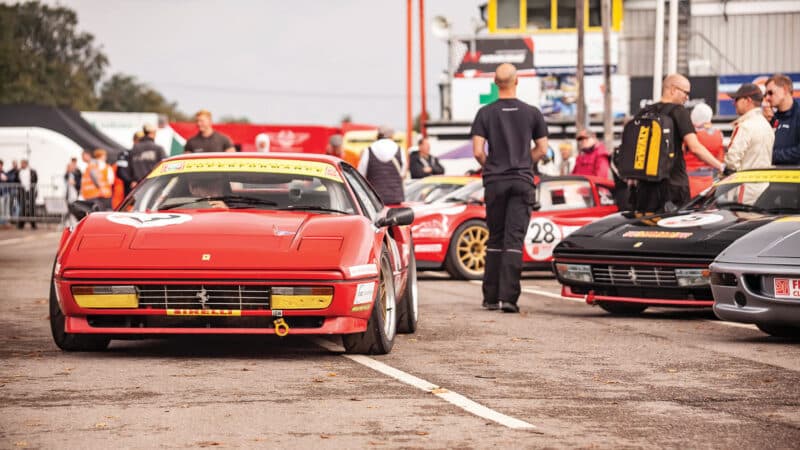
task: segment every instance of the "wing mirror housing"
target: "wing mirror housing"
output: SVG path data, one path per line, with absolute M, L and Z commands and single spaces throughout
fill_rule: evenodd
M 69 204 L 68 207 L 69 212 L 79 221 L 92 212 L 97 211 L 98 209 L 95 203 L 90 201 L 81 200 L 77 200 Z
M 414 219 L 414 213 L 413 209 L 405 207 L 401 207 L 397 208 L 392 208 L 388 210 L 385 216 L 378 219 L 375 226 L 381 227 L 394 226 L 409 225 L 413 223 Z

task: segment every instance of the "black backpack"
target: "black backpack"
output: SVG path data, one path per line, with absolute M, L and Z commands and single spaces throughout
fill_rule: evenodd
M 621 145 L 614 154 L 614 163 L 621 178 L 626 179 L 633 179 L 652 182 L 658 182 L 668 178 L 673 167 L 675 159 L 674 141 L 676 132 L 673 119 L 669 114 L 676 105 L 669 104 L 665 105 L 650 105 L 644 108 L 631 120 L 624 126 Z

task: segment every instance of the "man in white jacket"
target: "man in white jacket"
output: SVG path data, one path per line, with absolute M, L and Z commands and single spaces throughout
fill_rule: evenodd
M 385 204 L 390 205 L 398 204 L 404 201 L 403 180 L 406 176 L 408 168 L 405 152 L 392 139 L 394 132 L 392 128 L 387 126 L 381 126 L 378 131 L 378 139 L 366 149 L 362 153 L 358 166 L 358 171 L 370 182 Z

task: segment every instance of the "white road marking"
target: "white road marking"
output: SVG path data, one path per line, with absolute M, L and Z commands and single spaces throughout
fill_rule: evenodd
M 740 323 L 736 322 L 716 321 L 707 321 L 709 322 L 716 323 L 716 324 L 728 326 L 748 329 L 753 330 L 758 330 L 758 329 L 755 324 Z
M 473 401 L 462 395 L 439 386 L 405 372 L 363 355 L 352 355 L 342 354 L 342 356 L 413 387 L 432 394 L 474 415 L 497 423 L 511 429 L 521 429 L 536 430 L 535 426 L 526 422 L 503 414 Z M 318 345 L 332 352 L 341 352 L 342 348 L 332 342 L 321 338 L 315 337 L 309 339 Z
M 32 241 L 37 239 L 53 237 L 60 236 L 60 233 L 48 233 L 43 235 L 36 235 L 23 237 L 19 238 L 15 238 L 0 240 L 0 246 L 6 245 L 10 245 L 23 242 Z
M 555 294 L 550 292 L 538 289 L 533 289 L 529 287 L 523 287 L 521 290 L 526 293 L 538 295 L 556 299 L 565 300 L 581 303 L 585 303 L 584 299 L 565 297 L 559 294 Z M 471 282 L 477 284 L 481 284 L 482 282 L 478 280 L 471 280 Z

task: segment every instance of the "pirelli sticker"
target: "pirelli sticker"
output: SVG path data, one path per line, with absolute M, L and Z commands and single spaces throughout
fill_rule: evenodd
M 209 309 L 167 309 L 167 315 L 172 316 L 231 316 L 229 317 L 237 316 L 241 316 L 241 310 Z
M 661 231 L 657 231 L 628 231 L 623 234 L 623 237 L 628 238 L 640 238 L 663 239 L 686 239 L 692 236 L 694 234 L 691 232 L 681 232 Z
M 738 172 L 720 181 L 718 184 L 755 183 L 769 182 L 774 183 L 800 183 L 800 170 L 753 170 L 755 171 Z
M 328 179 L 339 182 L 343 182 L 336 168 L 330 164 L 322 162 L 312 161 L 273 159 L 255 158 L 209 158 L 205 159 L 192 159 L 162 162 L 156 169 L 149 174 L 148 179 L 160 176 L 184 173 L 213 172 L 246 172 L 276 174 L 302 175 Z

